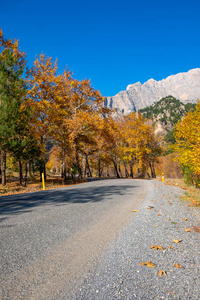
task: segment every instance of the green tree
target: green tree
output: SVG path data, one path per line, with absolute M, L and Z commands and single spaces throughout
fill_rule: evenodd
M 23 78 L 24 69 L 25 65 L 25 53 L 18 51 L 18 42 L 13 42 L 10 40 L 4 40 L 2 31 L 0 31 L 0 95 L 0 140 L 1 148 L 3 152 L 3 162 L 2 181 L 2 185 L 6 185 L 6 152 L 13 148 L 12 144 L 18 133 L 17 129 L 19 126 L 18 122 L 24 119 L 22 115 L 26 109 L 25 106 L 23 108 L 23 100 L 25 96 L 26 92 L 26 87 L 25 82 Z

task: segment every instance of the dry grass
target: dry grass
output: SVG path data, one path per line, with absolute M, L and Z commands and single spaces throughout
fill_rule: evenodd
M 177 186 L 185 190 L 185 195 L 180 199 L 187 202 L 189 206 L 196 206 L 200 207 L 200 189 L 193 186 L 189 186 L 182 180 L 184 179 L 165 179 L 165 184 L 168 185 L 172 185 Z
M 37 178 L 33 181 L 29 181 L 26 186 L 21 186 L 19 185 L 19 181 L 15 180 L 8 180 L 6 186 L 4 186 L 0 185 L 0 196 L 16 194 L 34 192 L 43 190 L 43 188 L 42 184 L 39 179 L 40 178 Z M 81 184 L 79 183 L 87 182 L 88 181 L 84 179 L 80 180 L 77 179 L 69 180 L 65 183 L 63 179 L 57 176 L 52 176 L 48 177 L 45 183 L 45 190 L 59 188 L 76 184 Z

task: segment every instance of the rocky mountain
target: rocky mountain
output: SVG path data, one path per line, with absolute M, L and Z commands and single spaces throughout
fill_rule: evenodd
M 125 91 L 120 92 L 114 96 L 106 98 L 105 103 L 105 107 L 115 109 L 119 113 L 128 114 L 151 105 L 154 103 L 167 96 L 170 95 L 181 100 L 185 104 L 189 102 L 196 103 L 197 99 L 200 99 L 200 68 L 196 68 L 184 73 L 179 73 L 175 75 L 172 75 L 160 81 L 157 81 L 153 79 L 150 79 L 142 85 L 140 82 L 133 84 L 128 85 Z

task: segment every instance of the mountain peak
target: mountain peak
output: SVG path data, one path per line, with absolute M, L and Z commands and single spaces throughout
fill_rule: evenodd
M 151 85 L 155 83 L 156 82 L 158 82 L 152 78 L 150 79 L 146 82 L 143 84 L 150 84 Z
M 107 107 L 117 108 L 118 112 L 123 112 L 125 115 L 151 105 L 156 102 L 165 97 L 171 95 L 185 103 L 189 102 L 196 103 L 197 99 L 200 99 L 200 68 L 196 68 L 188 71 L 172 75 L 162 80 L 158 81 L 151 78 L 143 84 L 139 82 L 132 84 L 128 85 L 125 91 L 121 91 L 116 95 L 112 97 L 107 97 Z
M 138 87 L 142 85 L 141 82 L 136 82 L 136 83 L 128 85 L 126 89 L 128 92 L 128 90 L 133 88 L 134 87 Z

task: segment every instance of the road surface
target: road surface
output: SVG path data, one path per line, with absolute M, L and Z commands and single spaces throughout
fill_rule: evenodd
M 93 269 L 104 250 L 117 236 L 129 221 L 132 210 L 137 208 L 145 197 L 147 190 L 147 181 L 127 179 L 108 179 L 93 181 L 70 187 L 27 194 L 0 197 L 0 255 L 1 259 L 0 263 L 1 273 L 0 281 L 1 289 L 0 299 L 59 299 L 59 295 L 64 293 L 70 300 L 70 294 L 78 288 L 82 274 Z

